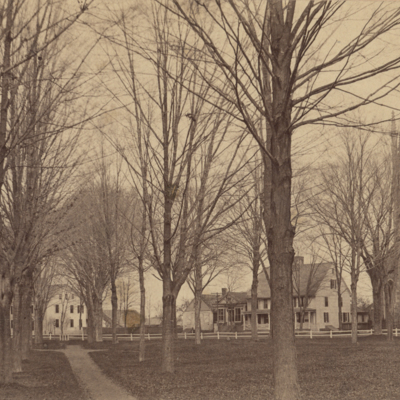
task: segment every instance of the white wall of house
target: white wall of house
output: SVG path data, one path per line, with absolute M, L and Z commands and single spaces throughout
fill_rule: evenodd
M 339 311 L 337 290 L 334 285 L 331 286 L 331 280 L 336 281 L 335 275 L 332 275 L 328 272 L 317 293 L 315 298 L 312 299 L 308 307 L 316 310 L 315 317 L 316 315 L 315 326 L 311 329 L 319 330 L 328 326 L 339 327 Z M 341 291 L 342 289 L 342 313 L 346 313 L 346 315 L 342 316 L 342 322 L 351 322 L 350 309 L 350 292 L 342 281 Z
M 339 319 L 337 285 L 330 280 L 336 281 L 336 276 L 329 269 L 317 292 L 315 297 L 312 298 L 306 308 L 311 310 L 305 313 L 305 321 L 303 324 L 303 329 L 309 329 L 317 331 L 328 326 L 339 327 Z M 343 322 L 351 322 L 350 307 L 351 299 L 349 291 L 343 280 L 341 288 L 342 292 L 342 318 Z M 265 316 L 260 313 L 257 317 L 257 324 L 259 329 L 270 329 L 270 316 Z M 271 299 L 258 298 L 258 310 L 271 309 Z M 247 315 L 245 327 L 251 330 L 250 315 Z M 251 299 L 247 298 L 247 311 L 251 311 Z M 295 328 L 300 329 L 300 324 L 297 320 L 297 316 L 295 314 Z M 298 313 L 298 300 L 296 299 L 296 308 Z
M 63 309 L 65 313 L 63 334 L 81 334 L 80 318 L 82 322 L 82 327 L 87 327 L 87 307 L 80 304 L 80 300 L 79 297 L 69 292 L 63 292 L 58 294 L 57 294 L 52 298 L 46 311 L 43 323 L 43 333 L 46 334 L 52 333 L 53 334 L 61 334 L 61 328 Z M 83 313 L 78 312 L 81 306 L 83 307 Z
M 200 312 L 201 329 L 204 330 L 213 330 L 213 314 L 211 310 L 205 310 Z M 183 329 L 194 329 L 195 327 L 195 315 L 194 311 L 187 311 L 183 313 L 182 318 Z

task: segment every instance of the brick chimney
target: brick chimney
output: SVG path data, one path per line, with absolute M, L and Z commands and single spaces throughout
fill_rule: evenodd
M 222 288 L 222 296 L 225 296 L 227 293 L 227 288 Z

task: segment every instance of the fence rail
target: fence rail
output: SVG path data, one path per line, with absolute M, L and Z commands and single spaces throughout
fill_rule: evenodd
M 313 331 L 296 331 L 294 336 L 301 338 L 307 338 L 311 339 L 321 337 L 327 337 L 332 338 L 351 336 L 351 330 L 333 331 Z M 214 339 L 221 340 L 242 339 L 251 338 L 251 331 L 245 331 L 241 332 L 201 332 L 201 339 Z M 56 335 L 47 334 L 42 336 L 44 339 L 65 341 L 74 340 L 85 340 L 88 336 L 85 334 L 78 334 Z M 140 340 L 140 334 L 117 334 L 118 341 L 136 341 Z M 185 333 L 178 333 L 178 339 L 195 339 L 195 333 Z M 146 334 L 145 336 L 146 340 L 158 340 L 162 338 L 162 334 Z M 373 335 L 373 329 L 368 330 L 358 330 L 357 332 L 358 336 L 368 336 Z M 263 330 L 258 332 L 258 337 L 261 338 L 270 336 L 270 331 Z M 102 334 L 103 341 L 107 341 L 112 340 L 112 334 Z M 396 337 L 400 336 L 400 329 L 393 329 L 393 335 Z M 387 331 L 385 328 L 382 333 L 387 335 Z

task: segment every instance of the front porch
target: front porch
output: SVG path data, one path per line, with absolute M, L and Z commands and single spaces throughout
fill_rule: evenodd
M 316 309 L 306 309 L 304 312 L 302 328 L 300 320 L 301 316 L 299 307 L 294 309 L 295 321 L 295 330 L 317 330 L 316 315 Z M 257 311 L 257 329 L 262 331 L 263 330 L 270 330 L 270 309 L 262 309 Z M 251 311 L 245 311 L 244 314 L 244 330 L 251 330 Z

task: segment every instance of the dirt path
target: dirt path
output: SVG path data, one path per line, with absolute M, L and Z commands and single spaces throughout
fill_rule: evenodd
M 91 358 L 88 353 L 94 350 L 84 350 L 81 346 L 73 345 L 69 345 L 67 349 L 63 350 L 69 361 L 73 371 L 77 379 L 91 400 L 136 400 L 136 399 L 102 373 L 100 369 Z

